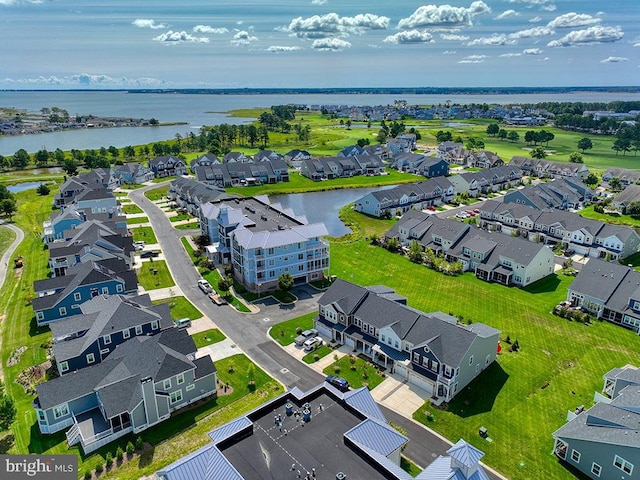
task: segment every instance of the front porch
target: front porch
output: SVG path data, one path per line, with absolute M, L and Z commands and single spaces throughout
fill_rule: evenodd
M 129 415 L 128 413 L 122 413 L 112 418 L 107 421 L 98 407 L 74 416 L 74 425 L 66 432 L 67 442 L 69 446 L 80 443 L 84 452 L 88 454 L 126 434 L 133 430 Z

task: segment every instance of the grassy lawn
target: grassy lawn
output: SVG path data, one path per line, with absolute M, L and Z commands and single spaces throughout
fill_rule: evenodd
M 9 247 L 16 237 L 15 233 L 9 228 L 4 226 L 0 226 L 0 255 L 2 255 Z
M 166 197 L 170 187 L 169 185 L 163 186 L 148 190 L 143 194 L 151 201 L 155 201 L 163 199 Z
M 224 340 L 226 339 L 226 336 L 218 329 L 215 328 L 193 334 L 192 337 L 198 349 Z
M 156 305 L 162 303 L 168 303 L 170 308 L 171 316 L 173 320 L 178 320 L 184 318 L 189 318 L 193 320 L 203 317 L 203 315 L 185 296 L 176 296 L 170 298 L 155 300 L 152 303 Z
M 228 303 L 239 311 L 246 313 L 250 312 L 243 302 L 228 292 L 225 296 L 218 287 L 218 281 L 222 278 L 217 270 L 211 270 L 204 273 L 203 271 L 202 275 L 210 284 L 215 291 L 226 299 Z
M 322 345 L 322 346 L 311 352 L 305 355 L 302 359 L 305 363 L 309 364 L 313 363 L 326 356 L 333 352 L 331 348 L 326 345 Z M 315 358 L 317 354 L 317 359 Z
M 281 345 L 284 346 L 291 344 L 297 336 L 296 329 L 299 328 L 303 330 L 309 329 L 313 327 L 313 319 L 317 314 L 317 312 L 312 312 L 290 320 L 279 323 L 271 328 L 268 334 Z
M 186 224 L 175 225 L 173 226 L 175 229 L 182 230 L 195 230 L 200 228 L 200 225 L 198 221 L 193 221 L 195 222 L 184 223 Z
M 594 206 L 590 205 L 577 213 L 586 218 L 597 220 L 607 223 L 630 226 L 636 228 L 640 228 L 640 217 L 628 215 L 598 213 L 594 211 Z
M 128 214 L 137 214 L 144 213 L 144 211 L 138 206 L 136 204 L 130 203 L 131 204 L 126 204 L 122 206 L 122 209 L 123 213 Z
M 181 237 L 181 242 L 183 245 L 192 262 L 195 264 L 197 257 L 195 253 L 196 252 L 186 237 Z
M 140 226 L 132 229 L 133 233 L 133 241 L 143 241 L 147 244 L 154 244 L 158 243 L 157 239 L 151 226 Z
M 189 220 L 194 218 L 192 215 L 184 213 L 177 213 L 179 214 L 168 217 L 171 222 L 176 222 L 185 220 Z
M 333 374 L 338 375 L 347 380 L 352 389 L 356 389 L 366 385 L 371 390 L 381 383 L 384 379 L 375 366 L 354 355 L 344 355 L 337 361 L 326 367 L 322 372 L 328 375 Z
M 138 283 L 146 290 L 150 290 L 171 287 L 175 285 L 175 283 L 164 260 L 157 260 L 153 261 L 143 262 L 139 270 L 136 272 L 138 277 Z
M 132 225 L 144 223 L 148 223 L 149 221 L 148 217 L 144 216 L 139 217 L 129 218 L 126 221 L 127 225 Z

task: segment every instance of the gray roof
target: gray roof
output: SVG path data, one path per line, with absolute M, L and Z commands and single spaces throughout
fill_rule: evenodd
M 637 276 L 640 277 L 640 274 L 635 274 L 631 268 L 617 263 L 607 262 L 594 258 L 590 258 L 582 268 L 568 289 L 585 295 L 590 297 L 599 299 L 606 303 L 611 297 L 627 275 Z

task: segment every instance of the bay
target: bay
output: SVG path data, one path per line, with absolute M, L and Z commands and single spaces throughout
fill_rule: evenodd
M 151 127 L 132 127 L 78 130 L 21 136 L 0 136 L 0 155 L 11 155 L 21 148 L 31 153 L 43 148 L 52 151 L 59 147 L 63 150 L 107 147 L 112 145 L 119 148 L 129 145 L 140 145 L 174 138 L 177 133 L 184 137 L 191 132 L 197 133 L 201 126 L 228 123 L 240 124 L 251 120 L 246 118 L 230 117 L 225 112 L 239 109 L 268 108 L 273 105 L 293 103 L 307 105 L 384 105 L 393 104 L 395 100 L 404 100 L 413 105 L 425 105 L 442 104 L 448 101 L 455 103 L 493 103 L 497 104 L 563 101 L 606 102 L 616 100 L 637 100 L 638 94 L 613 92 L 589 92 L 492 95 L 470 94 L 411 95 L 367 94 L 222 94 L 128 93 L 124 91 L 0 91 L 0 106 L 24 109 L 30 112 L 39 112 L 42 107 L 57 107 L 65 109 L 72 115 L 116 116 L 148 119 L 155 118 L 161 122 L 187 122 L 187 125 Z

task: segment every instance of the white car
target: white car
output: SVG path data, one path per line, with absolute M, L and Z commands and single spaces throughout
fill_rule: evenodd
M 316 336 L 308 339 L 303 343 L 303 347 L 304 351 L 312 351 L 323 345 L 323 341 L 320 337 Z
M 202 279 L 201 279 L 199 280 L 198 281 L 198 287 L 206 294 L 212 293 L 213 290 L 210 284 L 206 280 Z

